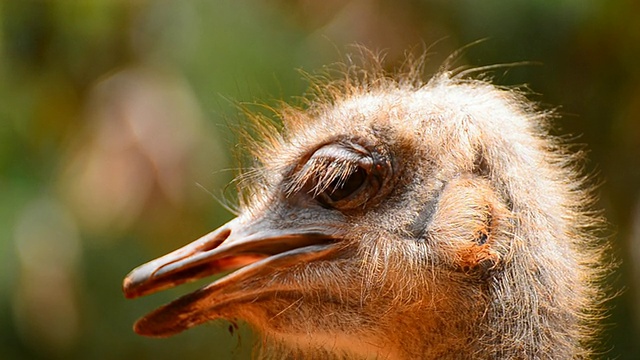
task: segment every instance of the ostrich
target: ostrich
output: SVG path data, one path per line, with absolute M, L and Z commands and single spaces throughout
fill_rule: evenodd
M 517 90 L 493 86 L 486 79 L 471 79 L 467 71 L 442 70 L 425 82 L 420 80 L 420 63 L 393 75 L 383 71 L 381 62 L 373 60 L 366 68 L 350 65 L 338 80 L 316 82 L 304 108 L 286 106 L 278 113 L 284 125 L 282 131 L 263 125 L 263 139 L 256 143 L 253 170 L 239 183 L 243 194 L 238 217 L 192 243 L 133 270 L 123 282 L 125 297 L 134 298 L 222 272 L 231 273 L 146 315 L 135 324 L 134 330 L 144 336 L 167 337 L 213 319 L 244 320 L 263 336 L 260 357 L 320 359 L 340 358 L 415 359 L 545 359 L 590 358 L 602 293 L 598 280 L 603 272 L 601 245 L 594 233 L 599 227 L 598 215 L 590 210 L 592 197 L 578 166 L 581 157 L 546 131 L 552 113 L 539 110 Z

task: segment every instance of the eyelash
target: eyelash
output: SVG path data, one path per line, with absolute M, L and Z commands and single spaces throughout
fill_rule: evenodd
M 348 161 L 342 161 L 335 159 L 321 159 L 323 160 L 316 170 L 312 175 L 314 185 L 310 192 L 314 198 L 327 191 L 332 192 L 343 185 L 348 178 L 358 169 L 358 165 Z
M 285 194 L 288 197 L 294 194 L 305 194 L 326 208 L 344 211 L 363 209 L 389 191 L 392 187 L 390 181 L 393 177 L 394 169 L 389 158 L 376 152 L 372 153 L 362 147 L 358 147 L 341 144 L 330 144 L 316 150 L 306 161 L 290 174 Z

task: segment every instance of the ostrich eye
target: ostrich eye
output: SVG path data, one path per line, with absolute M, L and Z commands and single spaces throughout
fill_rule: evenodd
M 318 195 L 321 202 L 332 203 L 336 203 L 353 195 L 364 185 L 367 180 L 368 175 L 365 169 L 359 166 L 345 179 L 337 179 L 332 182 L 325 191 Z
M 325 168 L 320 170 L 315 178 L 312 193 L 317 201 L 325 207 L 341 210 L 349 210 L 364 206 L 367 202 L 378 194 L 381 186 L 381 180 L 377 175 L 373 173 L 372 159 L 368 157 L 361 159 L 357 162 L 341 159 L 336 159 Z
M 300 190 L 309 195 L 324 207 L 344 211 L 363 207 L 378 195 L 391 170 L 390 162 L 384 157 L 357 144 L 351 143 L 335 143 L 326 145 L 318 149 L 298 168 L 288 189 L 289 194 Z

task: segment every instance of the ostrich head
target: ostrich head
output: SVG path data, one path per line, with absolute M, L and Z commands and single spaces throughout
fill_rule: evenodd
M 352 357 L 394 359 L 459 358 L 565 358 L 587 356 L 595 302 L 600 296 L 595 281 L 600 256 L 589 231 L 597 222 L 587 210 L 590 199 L 575 168 L 576 157 L 544 131 L 549 114 L 538 110 L 515 90 L 503 89 L 444 70 L 423 84 L 413 72 L 388 77 L 377 65 L 363 76 L 361 70 L 348 71 L 342 80 L 318 85 L 319 91 L 304 109 L 286 108 L 281 112 L 285 130 L 268 132 L 255 152 L 257 160 L 238 217 L 189 245 L 134 269 L 124 281 L 124 294 L 131 299 L 221 272 L 231 272 L 207 286 L 158 309 L 136 322 L 134 331 L 147 336 L 168 336 L 214 319 L 242 319 L 266 337 L 266 342 L 296 358 Z

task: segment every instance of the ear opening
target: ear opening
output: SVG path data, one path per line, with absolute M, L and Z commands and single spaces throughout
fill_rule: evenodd
M 472 276 L 482 278 L 487 278 L 494 270 L 498 269 L 501 263 L 499 254 L 487 244 L 475 245 L 464 249 L 459 253 L 460 259 L 459 267 L 465 273 Z
M 490 170 L 491 170 L 482 150 L 478 150 L 476 153 L 476 157 L 474 161 L 472 173 L 479 176 L 486 178 L 490 177 Z
M 477 231 L 472 244 L 461 249 L 458 255 L 460 259 L 459 265 L 462 271 L 468 274 L 482 278 L 488 277 L 490 273 L 498 268 L 501 262 L 499 253 L 492 247 L 496 237 L 493 213 L 491 206 L 487 204 L 486 216 L 484 220 L 481 228 Z

